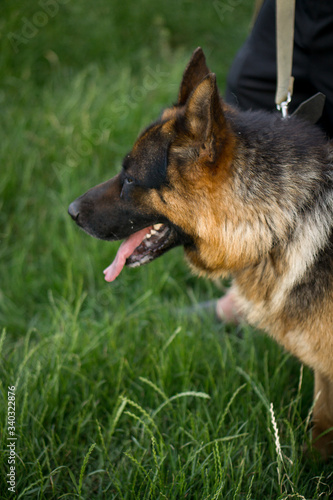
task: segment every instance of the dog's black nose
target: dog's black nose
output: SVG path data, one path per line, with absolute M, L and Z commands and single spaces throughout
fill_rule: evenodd
M 71 216 L 74 221 L 77 221 L 79 214 L 79 209 L 77 200 L 76 200 L 70 204 L 68 210 L 69 215 Z

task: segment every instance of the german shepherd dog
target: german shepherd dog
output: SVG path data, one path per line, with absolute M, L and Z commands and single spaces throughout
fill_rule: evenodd
M 135 267 L 150 262 L 175 246 L 182 245 L 191 268 L 198 274 L 214 278 L 231 275 L 233 279 L 233 294 L 244 317 L 250 323 L 266 331 L 289 351 L 314 370 L 315 380 L 312 439 L 314 446 L 326 460 L 333 452 L 333 147 L 318 128 L 296 117 L 283 119 L 275 113 L 252 111 L 242 112 L 227 105 L 220 97 L 215 76 L 208 69 L 203 51 L 199 47 L 193 54 L 183 76 L 176 104 L 163 111 L 159 119 L 141 133 L 130 152 L 124 159 L 121 172 L 110 180 L 91 189 L 70 204 L 69 213 L 78 225 L 92 236 L 109 241 L 124 240 L 113 263 L 104 271 L 106 281 L 113 281 L 125 265 Z

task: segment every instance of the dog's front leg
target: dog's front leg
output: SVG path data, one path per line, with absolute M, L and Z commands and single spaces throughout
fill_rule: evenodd
M 325 461 L 333 454 L 333 380 L 317 372 L 315 372 L 314 404 L 312 438 L 314 448 L 318 450 Z

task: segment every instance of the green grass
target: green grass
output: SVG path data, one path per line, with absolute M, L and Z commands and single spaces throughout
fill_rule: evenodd
M 156 118 L 162 108 L 175 100 L 182 72 L 194 47 L 202 45 L 223 91 L 228 66 L 247 33 L 253 2 L 136 1 L 49 2 L 47 23 L 36 31 L 35 21 L 43 22 L 41 3 L 19 1 L 5 1 L 1 20 L 0 87 L 1 116 L 0 235 L 1 272 L 0 291 L 0 382 L 2 403 L 0 409 L 1 457 L 0 498 L 41 499 L 244 499 L 329 498 L 333 493 L 332 466 L 302 459 L 302 444 L 307 441 L 312 393 L 312 374 L 270 340 L 249 327 L 235 328 L 216 323 L 212 317 L 185 317 L 180 310 L 193 302 L 220 296 L 220 285 L 192 277 L 184 262 L 181 248 L 173 251 L 145 268 L 124 271 L 114 284 L 105 284 L 102 271 L 111 261 L 118 245 L 95 240 L 77 229 L 67 214 L 68 203 L 91 186 L 113 176 L 140 129 Z M 16 386 L 16 495 L 7 491 L 8 458 L 7 387 Z M 19 46 L 13 46 L 13 35 L 21 37 Z M 29 26 L 31 38 L 21 40 Z M 281 453 L 275 448 L 278 437 Z

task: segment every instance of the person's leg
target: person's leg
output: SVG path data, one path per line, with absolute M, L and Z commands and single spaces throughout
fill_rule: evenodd
M 276 110 L 275 98 L 277 78 L 276 57 L 276 29 L 275 0 L 266 0 L 259 13 L 250 35 L 236 56 L 229 72 L 225 97 L 227 103 L 238 106 L 241 110 L 257 109 Z M 300 0 L 296 2 L 293 65 L 292 73 L 295 78 L 295 83 L 293 96 L 290 106 L 290 112 L 294 111 L 300 103 L 312 96 L 317 91 L 310 77 L 310 52 L 308 46 L 311 41 L 314 28 L 312 19 L 309 15 L 303 4 L 310 0 Z M 324 65 L 325 71 L 328 68 Z M 323 3 L 319 0 L 319 4 Z
M 290 114 L 304 101 L 319 91 L 326 95 L 326 102 L 322 118 L 318 124 L 333 138 L 333 85 L 332 81 L 333 61 L 333 2 L 328 2 L 324 0 L 296 0 L 294 41 L 293 64 L 292 73 L 295 79 L 293 96 L 289 108 Z M 236 56 L 229 72 L 225 97 L 226 102 L 236 106 L 243 110 L 258 109 L 275 110 L 275 97 L 277 77 L 276 60 L 276 33 L 275 0 L 265 0 L 250 35 Z
M 274 109 L 274 96 L 276 85 L 276 61 L 275 22 L 275 0 L 266 0 L 263 5 L 259 13 L 251 33 L 237 54 L 229 71 L 225 96 L 226 102 L 236 106 L 243 110 L 254 109 L 265 109 L 270 110 Z
M 317 92 L 320 91 L 326 95 L 326 101 L 322 117 L 318 123 L 325 131 L 329 137 L 333 137 L 333 80 L 332 76 L 333 70 L 333 2 L 327 2 L 324 0 L 299 0 L 303 7 L 303 17 L 307 19 L 311 36 L 307 42 L 307 48 L 309 52 L 309 63 L 308 67 L 309 79 Z

